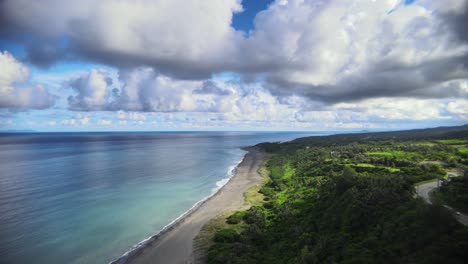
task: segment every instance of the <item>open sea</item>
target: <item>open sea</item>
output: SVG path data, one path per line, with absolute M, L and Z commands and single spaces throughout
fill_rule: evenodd
M 148 133 L 46 133 L 0 134 L 0 263 L 5 264 L 45 263 L 49 264 L 62 263 L 107 263 L 119 257 L 137 243 L 156 233 L 192 207 L 195 203 L 212 194 L 231 176 L 231 171 L 242 159 L 245 153 L 240 147 L 264 142 L 283 141 L 310 135 L 322 135 L 328 133 L 230 132 L 154 132 Z

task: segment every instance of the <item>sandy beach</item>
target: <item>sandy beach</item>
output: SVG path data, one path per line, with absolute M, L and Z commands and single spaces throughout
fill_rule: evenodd
M 224 212 L 238 209 L 243 207 L 244 203 L 244 192 L 252 186 L 259 183 L 262 179 L 258 171 L 265 154 L 253 148 L 249 148 L 247 153 L 242 161 L 237 168 L 234 175 L 226 185 L 213 196 L 202 204 L 190 214 L 162 234 L 153 242 L 135 255 L 129 258 L 127 263 L 140 264 L 158 263 L 165 264 L 179 264 L 194 263 L 194 256 L 192 250 L 193 241 L 203 226 L 211 219 Z

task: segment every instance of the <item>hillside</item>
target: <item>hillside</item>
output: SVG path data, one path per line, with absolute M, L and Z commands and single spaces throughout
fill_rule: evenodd
M 259 147 L 272 154 L 266 164 L 270 177 L 259 193 L 264 196 L 263 202 L 246 211 L 234 213 L 215 235 L 215 243 L 208 252 L 208 263 L 465 263 L 468 258 L 468 229 L 457 222 L 451 213 L 442 206 L 426 204 L 422 199 L 414 197 L 414 184 L 433 179 L 444 179 L 450 170 L 466 170 L 468 163 L 468 126 L 390 132 L 352 134 L 302 138 L 284 144 L 274 143 L 260 144 Z

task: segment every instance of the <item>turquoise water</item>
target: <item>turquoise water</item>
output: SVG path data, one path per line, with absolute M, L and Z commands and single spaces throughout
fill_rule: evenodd
M 0 136 L 0 263 L 106 263 L 120 256 L 138 242 L 152 235 L 189 209 L 198 201 L 212 194 L 224 179 L 229 176 L 229 172 L 242 158 L 245 153 L 240 147 L 267 141 L 282 141 L 313 134 L 309 133 L 186 132 L 180 133 L 166 133 L 101 133 L 5 134 Z

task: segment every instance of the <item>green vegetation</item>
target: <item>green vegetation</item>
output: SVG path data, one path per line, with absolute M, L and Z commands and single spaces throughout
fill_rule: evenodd
M 238 224 L 242 222 L 245 215 L 245 211 L 238 211 L 228 217 L 226 222 L 229 224 Z
M 194 240 L 194 253 L 199 263 L 205 263 L 208 253 L 208 249 L 215 245 L 215 241 L 220 242 L 221 238 L 215 236 L 219 232 L 227 233 L 232 231 L 221 231 L 224 230 L 233 230 L 239 235 L 247 226 L 243 219 L 246 213 L 245 209 L 244 211 L 232 212 L 227 212 L 212 219 L 205 225 L 202 228 L 197 236 Z M 244 204 L 246 208 L 253 206 L 259 206 L 265 203 L 266 197 L 261 193 L 259 191 L 263 184 L 253 186 L 244 193 L 245 202 Z M 266 165 L 269 159 L 268 154 L 259 169 L 259 173 L 263 177 L 265 182 L 269 178 L 270 172 Z M 209 252 L 213 256 L 213 250 Z
M 385 158 L 402 159 L 411 160 L 415 161 L 424 159 L 423 158 L 423 157 L 420 153 L 416 152 L 411 152 L 396 150 L 398 151 L 386 151 L 372 152 L 366 153 L 371 156 L 375 156 L 379 158 Z
M 460 147 L 462 148 L 458 148 L 458 151 L 462 154 L 466 154 L 464 155 L 468 154 L 468 147 Z
M 383 168 L 389 171 L 390 172 L 399 172 L 400 170 L 399 168 L 383 166 L 377 166 L 372 164 L 364 163 L 360 163 L 358 164 L 352 165 L 352 167 L 357 168 Z
M 454 208 L 466 214 L 468 213 L 468 172 L 464 176 L 456 177 L 444 182 L 441 187 L 433 192 L 433 198 L 440 203 L 449 205 Z
M 245 192 L 244 196 L 245 198 L 245 205 L 260 205 L 263 203 L 264 199 L 264 195 L 261 193 L 259 193 L 259 191 L 261 187 L 260 185 L 256 185 L 251 187 Z
M 206 258 L 210 264 L 221 263 L 362 263 L 465 263 L 468 258 L 468 229 L 460 225 L 446 209 L 440 206 L 427 204 L 421 199 L 414 199 L 414 183 L 446 177 L 446 171 L 451 168 L 467 169 L 467 156 L 460 149 L 459 144 L 446 144 L 456 142 L 465 142 L 468 137 L 468 126 L 456 128 L 440 128 L 429 130 L 341 135 L 305 138 L 282 144 L 268 143 L 258 145 L 272 154 L 266 165 L 270 173 L 267 181 L 258 191 L 263 197 L 262 201 L 254 203 L 250 209 L 231 214 L 217 231 Z M 457 178 L 442 188 L 441 192 L 453 194 L 458 203 L 468 204 L 465 196 L 459 195 L 466 192 L 466 181 L 459 185 Z
M 244 193 L 245 203 L 246 206 L 258 206 L 264 203 L 264 198 L 265 198 L 263 194 L 259 192 L 260 188 L 262 187 L 263 183 L 260 185 L 256 185 L 251 187 Z M 270 173 L 265 164 L 268 160 L 268 158 L 266 158 L 259 170 L 260 175 L 264 178 L 264 183 L 269 177 Z
M 438 143 L 449 145 L 459 145 L 468 144 L 468 141 L 463 139 L 447 139 L 445 140 L 436 140 L 437 144 Z

